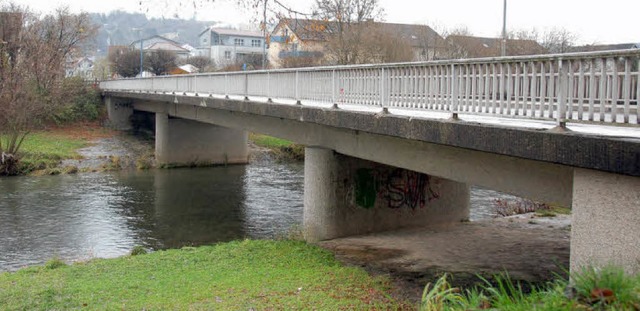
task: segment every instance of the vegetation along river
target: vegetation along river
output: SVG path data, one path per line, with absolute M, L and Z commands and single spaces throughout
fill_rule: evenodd
M 178 248 L 187 245 L 199 245 L 244 238 L 271 238 L 286 233 L 291 226 L 301 225 L 303 197 L 303 163 L 276 163 L 268 161 L 255 161 L 248 165 L 191 169 L 164 169 L 94 173 L 83 173 L 75 175 L 0 178 L 0 271 L 15 270 L 23 266 L 39 264 L 55 257 L 68 261 L 88 259 L 94 257 L 114 257 L 127 254 L 135 246 L 140 245 L 150 249 Z M 491 217 L 492 201 L 502 195 L 492 191 L 472 189 L 472 220 Z

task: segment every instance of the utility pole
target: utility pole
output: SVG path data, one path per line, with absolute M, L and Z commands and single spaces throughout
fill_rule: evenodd
M 266 33 L 267 29 L 266 10 L 267 4 L 267 0 L 263 0 L 263 26 L 262 24 L 263 31 L 263 35 L 262 50 L 262 69 L 265 69 L 266 61 L 266 45 L 267 35 Z
M 140 28 L 132 28 L 133 31 L 137 31 L 139 32 L 140 42 L 140 76 L 142 79 L 143 73 L 144 65 L 143 43 L 144 40 L 142 30 L 143 32 L 143 28 L 142 27 Z
M 144 59 L 143 48 L 143 39 L 141 36 L 140 43 L 140 76 L 142 79 L 143 75 L 143 63 Z
M 508 0 L 503 0 L 503 18 L 502 37 L 501 52 L 501 56 L 506 56 L 506 45 L 507 41 L 506 22 L 506 21 L 507 1 Z

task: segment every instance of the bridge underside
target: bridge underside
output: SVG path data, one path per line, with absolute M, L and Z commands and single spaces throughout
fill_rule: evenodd
M 216 140 L 217 133 L 231 133 L 226 141 L 237 140 L 246 146 L 246 131 L 254 131 L 284 138 L 308 146 L 305 167 L 305 227 L 309 240 L 319 240 L 410 226 L 458 222 L 468 217 L 468 185 L 472 184 L 540 201 L 571 207 L 573 211 L 571 250 L 571 270 L 587 264 L 600 265 L 616 263 L 633 272 L 640 272 L 640 191 L 639 144 L 629 143 L 557 133 L 541 133 L 532 131 L 507 129 L 444 121 L 422 120 L 367 113 L 341 112 L 332 109 L 268 104 L 205 98 L 193 98 L 165 95 L 133 94 L 129 108 L 157 113 L 157 122 L 163 123 L 168 117 L 192 120 L 180 132 L 187 133 L 190 126 L 197 127 L 212 124 L 217 127 L 205 140 Z M 179 148 L 184 151 L 191 147 L 186 139 Z M 172 145 L 160 137 L 161 144 Z

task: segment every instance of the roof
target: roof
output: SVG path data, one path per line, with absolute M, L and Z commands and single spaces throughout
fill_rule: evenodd
M 444 39 L 435 31 L 427 25 L 413 24 L 407 24 L 385 23 L 376 22 L 375 25 L 382 27 L 383 30 L 389 33 L 397 35 L 406 40 L 414 47 L 419 47 L 424 45 L 425 40 L 435 42 L 440 44 L 444 43 Z
M 180 46 L 181 44 L 176 41 L 169 39 L 159 35 L 155 35 L 150 37 L 149 37 L 138 40 L 133 41 L 130 45 L 131 46 L 138 46 L 141 40 L 142 41 L 146 41 L 150 40 L 154 38 L 157 38 L 164 41 Z
M 589 45 L 572 47 L 570 50 L 572 52 L 580 52 L 601 51 L 618 50 L 633 49 L 640 48 L 640 43 L 622 43 L 620 44 L 615 44 L 593 45 Z
M 180 46 L 167 42 L 157 42 L 145 48 L 145 50 L 161 50 L 172 51 L 178 53 L 189 53 L 189 50 L 185 49 Z
M 501 56 L 501 38 L 491 38 L 470 36 L 452 35 L 447 37 L 448 42 L 458 47 L 466 53 L 466 57 L 473 58 Z M 507 55 L 513 56 L 524 55 L 530 55 L 543 54 L 547 53 L 547 50 L 534 40 L 514 39 L 507 39 Z
M 328 21 L 309 19 L 296 19 L 289 18 L 285 19 L 281 19 L 279 23 L 275 28 L 272 34 L 279 37 L 278 29 L 286 25 L 295 35 L 300 41 L 325 41 L 327 38 L 327 34 L 337 27 L 337 23 L 333 21 Z M 387 23 L 367 21 L 367 26 L 378 27 L 382 30 L 388 33 L 399 36 L 411 43 L 414 47 L 424 45 L 424 40 L 433 40 L 443 42 L 444 40 L 439 34 L 427 25 Z
M 296 19 L 286 18 L 279 21 L 278 25 L 274 28 L 273 35 L 280 35 L 276 33 L 278 28 L 286 26 L 292 31 L 299 40 L 306 41 L 325 41 L 326 39 L 327 29 L 331 27 L 335 27 L 335 22 L 331 22 L 319 20 L 307 19 Z
M 201 32 L 200 34 L 205 33 L 203 32 L 209 31 L 217 33 L 221 35 L 239 36 L 248 37 L 263 37 L 263 36 L 262 32 L 258 31 L 250 30 L 241 30 L 228 28 L 224 28 L 208 27 L 208 28 Z

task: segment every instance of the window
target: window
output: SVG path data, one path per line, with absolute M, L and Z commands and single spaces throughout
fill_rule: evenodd
M 231 59 L 231 51 L 225 51 L 224 54 L 225 59 Z
M 244 44 L 244 39 L 240 39 L 236 38 L 235 40 L 234 38 L 234 45 L 239 46 L 243 46 Z
M 251 46 L 254 47 L 260 47 L 261 45 L 261 40 L 257 40 L 253 39 L 255 40 L 251 40 Z

